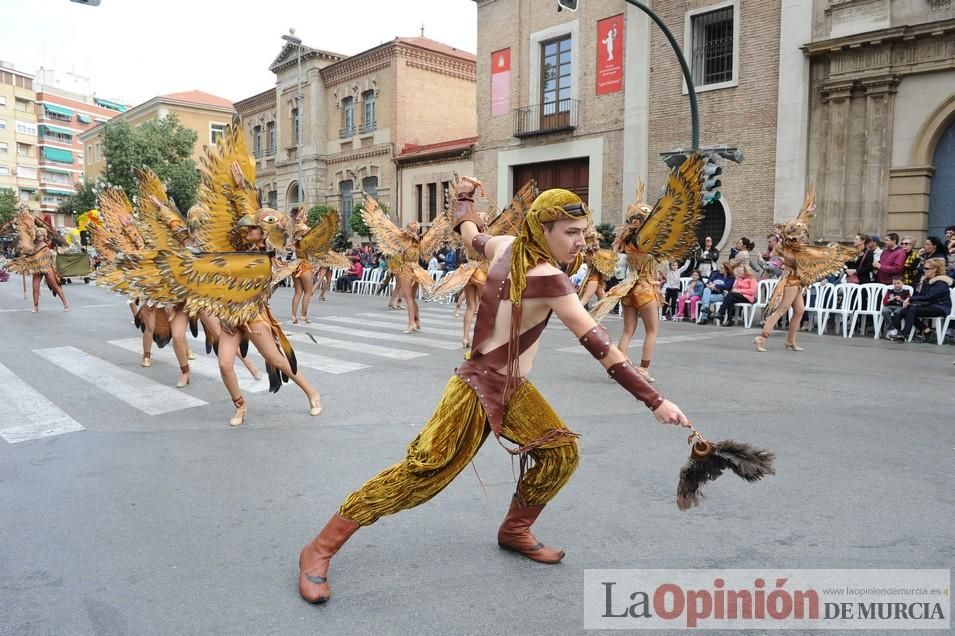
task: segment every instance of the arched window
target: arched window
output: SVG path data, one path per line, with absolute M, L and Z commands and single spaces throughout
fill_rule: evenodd
M 286 207 L 290 208 L 299 204 L 300 200 L 299 187 L 297 182 L 293 181 L 288 188 L 286 196 Z
M 934 153 L 933 162 L 935 172 L 932 178 L 929 203 L 929 212 L 927 234 L 940 237 L 944 236 L 944 228 L 950 225 L 955 225 L 955 121 L 952 121 L 940 137 Z

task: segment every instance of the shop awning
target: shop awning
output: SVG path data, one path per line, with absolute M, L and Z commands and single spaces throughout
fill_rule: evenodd
M 89 116 L 81 113 L 77 113 L 77 118 L 80 123 L 88 124 L 92 123 L 92 118 Z
M 74 193 L 70 191 L 55 189 L 48 188 L 44 188 L 43 191 L 47 194 L 59 195 L 64 196 L 72 196 Z
M 44 109 L 52 113 L 67 117 L 72 118 L 73 113 L 70 109 L 60 106 L 54 104 L 44 103 L 43 105 Z
M 100 106 L 105 108 L 122 112 L 126 112 L 126 107 L 121 104 L 107 100 L 98 98 L 94 98 L 94 103 Z
M 73 152 L 56 148 L 47 147 L 43 147 L 42 150 L 44 158 L 51 161 L 62 163 L 73 163 Z
M 45 130 L 47 132 L 54 133 L 71 136 L 74 134 L 71 130 L 50 125 L 41 123 L 39 127 L 41 131 Z

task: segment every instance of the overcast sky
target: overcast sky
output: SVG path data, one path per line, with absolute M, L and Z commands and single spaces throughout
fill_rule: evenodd
M 274 86 L 274 76 L 267 68 L 283 46 L 282 36 L 293 26 L 305 45 L 345 54 L 357 53 L 399 36 L 418 36 L 423 23 L 426 36 L 474 53 L 476 49 L 476 4 L 471 0 L 102 0 L 98 8 L 62 0 L 0 0 L 0 59 L 27 73 L 35 73 L 40 66 L 75 72 L 89 77 L 96 95 L 134 105 L 161 94 L 198 89 L 236 101 Z

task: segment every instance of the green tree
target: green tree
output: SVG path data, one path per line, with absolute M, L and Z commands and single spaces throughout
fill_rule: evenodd
M 91 209 L 98 207 L 97 197 L 95 191 L 95 187 L 99 184 L 88 180 L 84 177 L 76 187 L 76 192 L 58 206 L 57 212 L 61 214 L 81 214 Z
M 596 232 L 600 235 L 600 246 L 603 248 L 610 248 L 612 245 L 615 238 L 616 229 L 614 225 L 610 223 L 600 223 L 595 228 Z
M 9 188 L 0 188 L 0 224 L 3 224 L 11 220 L 18 210 L 20 202 L 14 190 Z
M 320 205 L 315 205 L 310 208 L 308 214 L 308 225 L 313 226 L 329 212 L 338 213 L 335 209 L 329 206 L 318 204 Z
M 361 214 L 363 207 L 363 203 L 356 203 L 353 208 L 349 223 L 351 231 L 352 231 L 360 236 L 370 237 L 370 229 L 365 222 Z M 380 208 L 387 214 L 387 206 L 379 201 Z
M 198 170 L 191 156 L 198 137 L 196 132 L 181 125 L 175 115 L 169 115 L 157 120 L 152 120 L 132 129 L 126 120 L 112 120 L 105 125 L 104 140 L 104 152 L 107 165 L 104 179 L 111 184 L 122 186 L 131 197 L 138 193 L 132 171 L 134 167 L 148 166 L 165 182 L 169 194 L 184 214 L 195 202 L 200 180 Z

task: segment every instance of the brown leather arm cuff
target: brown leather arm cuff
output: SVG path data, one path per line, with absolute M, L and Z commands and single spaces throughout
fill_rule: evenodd
M 612 366 L 607 370 L 610 377 L 643 403 L 652 411 L 656 409 L 664 402 L 665 398 L 648 383 L 637 371 L 631 362 L 625 361 Z
M 483 218 L 474 210 L 473 198 L 467 195 L 459 194 L 457 198 L 455 208 L 453 212 L 453 230 L 461 234 L 460 225 L 466 221 L 471 221 L 475 223 L 480 231 L 484 231 L 485 225 Z
M 609 351 L 612 345 L 611 340 L 607 331 L 603 326 L 598 324 L 579 338 L 579 341 L 584 347 L 595 358 L 599 360 L 603 359 Z
M 490 234 L 481 233 L 476 235 L 472 241 L 472 248 L 482 256 L 486 256 L 486 244 L 493 238 Z

